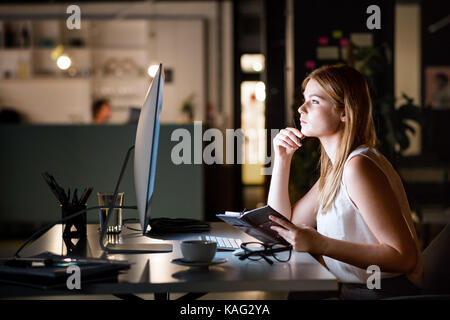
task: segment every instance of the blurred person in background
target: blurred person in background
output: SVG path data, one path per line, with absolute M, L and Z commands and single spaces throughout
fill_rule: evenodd
M 107 99 L 102 99 L 95 101 L 92 107 L 93 117 L 93 123 L 96 124 L 104 124 L 108 122 L 110 120 L 112 112 L 111 102 Z

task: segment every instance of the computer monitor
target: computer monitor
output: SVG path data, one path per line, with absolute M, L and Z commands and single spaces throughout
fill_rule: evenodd
M 160 118 L 162 106 L 164 83 L 164 79 L 162 69 L 162 64 L 161 64 L 147 93 L 146 98 L 139 117 L 135 143 L 134 172 L 134 183 L 135 187 L 138 211 L 143 234 L 145 234 L 149 223 L 152 198 L 154 190 L 156 171 L 158 146 L 160 127 Z
M 145 234 L 149 225 L 151 204 L 154 191 L 156 172 L 157 155 L 160 129 L 160 118 L 162 106 L 163 96 L 164 81 L 162 64 L 161 63 L 147 93 L 144 103 L 141 110 L 138 122 L 134 150 L 134 181 L 139 217 L 143 235 Z M 100 244 L 103 250 L 110 252 L 125 253 L 138 253 L 167 252 L 172 250 L 172 246 L 170 243 L 130 244 L 108 244 L 106 234 L 106 228 L 109 218 L 109 214 L 102 226 Z M 113 200 L 109 208 L 110 213 L 114 205 L 118 191 L 132 147 L 128 151 L 117 182 L 114 193 Z

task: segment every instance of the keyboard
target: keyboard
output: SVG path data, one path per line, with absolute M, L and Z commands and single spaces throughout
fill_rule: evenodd
M 240 248 L 240 246 L 242 242 L 243 241 L 237 238 L 232 238 L 218 237 L 206 235 L 202 235 L 200 240 L 216 242 L 217 244 L 217 249 L 220 250 L 229 250 L 233 251 Z

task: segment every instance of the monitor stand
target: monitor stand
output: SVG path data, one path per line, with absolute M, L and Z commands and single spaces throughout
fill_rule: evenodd
M 172 252 L 173 248 L 172 244 L 166 243 L 152 243 L 148 244 L 146 243 L 140 243 L 138 244 L 108 244 L 105 249 L 105 251 L 113 253 L 126 254 L 150 253 L 157 253 Z
M 110 216 L 111 215 L 107 215 L 106 218 L 101 227 L 99 242 L 101 249 L 107 253 L 128 254 L 135 254 L 158 253 L 171 252 L 173 249 L 173 245 L 169 243 L 140 243 L 118 244 L 109 243 L 106 230 Z M 120 172 L 118 180 L 115 187 L 112 200 L 107 211 L 111 212 L 115 208 L 114 204 L 117 196 L 119 187 L 125 171 L 131 152 L 134 148 L 134 145 L 128 150 Z
M 173 251 L 173 245 L 170 243 L 161 243 L 157 242 L 153 243 L 112 243 L 108 241 L 108 236 L 103 227 L 100 233 L 101 238 L 100 243 L 101 249 L 107 253 L 127 254 L 137 254 L 160 253 L 169 252 Z

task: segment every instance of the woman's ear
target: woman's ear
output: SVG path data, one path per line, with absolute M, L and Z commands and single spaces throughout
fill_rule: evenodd
M 341 115 L 341 122 L 346 122 L 346 119 L 345 112 L 342 112 Z

